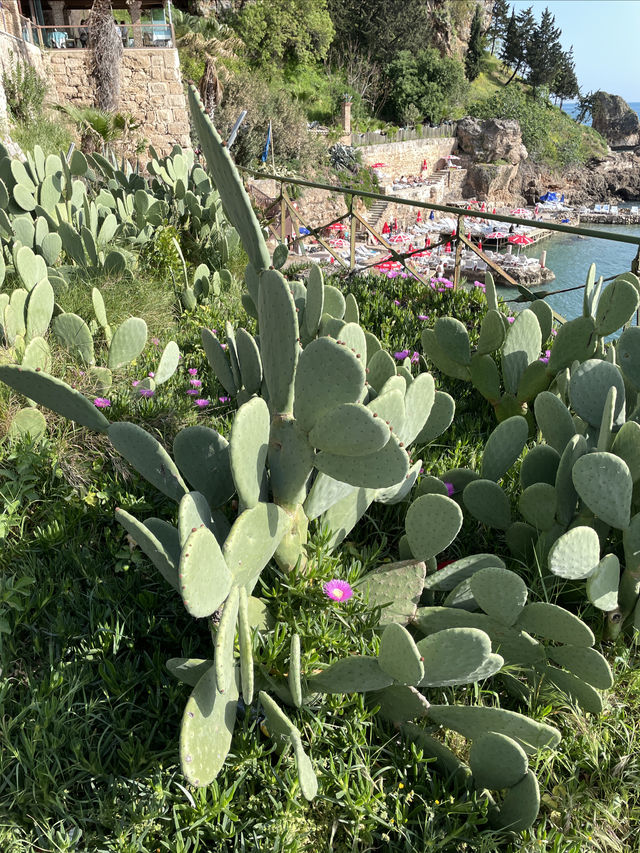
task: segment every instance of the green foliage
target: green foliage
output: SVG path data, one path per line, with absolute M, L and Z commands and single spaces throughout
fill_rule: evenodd
M 469 81 L 473 81 L 478 77 L 482 67 L 482 61 L 484 53 L 484 48 L 485 38 L 482 27 L 482 15 L 480 6 L 476 6 L 474 16 L 472 21 L 470 35 L 467 49 L 464 60 L 466 77 Z
M 442 120 L 453 109 L 463 96 L 466 88 L 462 67 L 458 61 L 447 57 L 442 57 L 436 49 L 424 49 L 413 53 L 408 50 L 401 50 L 386 68 L 385 72 L 390 90 L 388 110 L 391 117 L 402 122 L 411 107 L 411 117 L 418 115 L 425 120 L 436 123 Z
M 545 97 L 533 98 L 518 87 L 510 86 L 504 88 L 488 99 L 469 105 L 469 113 L 479 118 L 493 118 L 516 119 L 520 123 L 524 143 L 533 159 L 556 167 L 574 164 L 585 164 L 591 157 L 603 155 L 606 150 L 606 142 L 591 128 L 586 128 L 578 124 L 563 111 L 551 105 Z
M 240 165 L 256 167 L 265 145 L 270 121 L 272 126 L 272 138 L 273 154 L 278 165 L 293 169 L 304 168 L 307 173 L 324 158 L 324 147 L 321 141 L 307 131 L 307 122 L 302 108 L 283 88 L 272 88 L 259 72 L 244 71 L 233 76 L 226 88 L 222 104 L 215 116 L 216 126 L 222 137 L 226 139 L 241 110 L 247 109 L 247 117 L 241 126 L 233 146 L 234 161 Z
M 245 43 L 249 59 L 258 66 L 271 66 L 280 62 L 293 59 L 302 63 L 308 63 L 325 57 L 334 34 L 334 29 L 325 0 L 306 2 L 299 0 L 279 0 L 272 2 L 257 0 L 241 9 L 237 21 L 237 28 Z
M 17 122 L 29 123 L 35 121 L 39 116 L 47 91 L 47 85 L 32 65 L 15 58 L 8 69 L 3 72 L 2 81 L 7 103 L 7 108 L 10 118 Z

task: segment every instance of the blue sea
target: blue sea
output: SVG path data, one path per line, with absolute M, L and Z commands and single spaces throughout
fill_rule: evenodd
M 596 264 L 596 274 L 605 278 L 630 270 L 631 262 L 636 254 L 636 247 L 631 244 L 614 242 L 593 238 L 585 238 L 571 235 L 557 234 L 529 249 L 524 249 L 523 254 L 539 257 L 542 250 L 547 250 L 546 265 L 555 273 L 556 279 L 543 289 L 550 291 L 557 291 L 584 285 L 589 267 L 592 262 Z M 569 320 L 581 315 L 583 293 L 580 289 L 548 297 L 547 300 L 553 309 Z M 640 226 L 600 225 L 585 223 L 584 227 L 600 230 L 640 236 Z M 563 107 L 568 114 L 575 116 L 577 109 L 577 103 L 565 103 Z M 501 289 L 501 297 L 507 300 L 517 296 L 510 289 Z M 630 106 L 640 115 L 640 102 L 629 102 Z
M 575 118 L 577 114 L 578 108 L 578 102 L 565 102 L 563 105 L 563 110 L 573 117 Z M 640 116 L 640 102 L 628 102 L 630 107 Z M 590 119 L 584 123 L 588 125 L 591 125 Z

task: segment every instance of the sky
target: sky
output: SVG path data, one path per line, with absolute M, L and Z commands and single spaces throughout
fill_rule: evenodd
M 622 96 L 627 102 L 640 102 L 640 0 L 511 0 L 517 12 L 532 5 L 534 17 L 539 21 L 545 7 L 549 8 L 562 32 L 560 39 L 563 49 L 568 50 L 573 44 L 576 72 L 582 93 L 599 90 Z

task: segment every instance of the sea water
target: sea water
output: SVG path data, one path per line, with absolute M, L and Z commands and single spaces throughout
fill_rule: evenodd
M 594 238 L 559 233 L 525 250 L 521 253 L 537 258 L 546 249 L 546 266 L 554 272 L 556 280 L 533 289 L 554 292 L 576 287 L 580 289 L 548 296 L 546 300 L 553 309 L 569 321 L 582 313 L 583 287 L 591 263 L 596 263 L 596 278 L 602 276 L 606 279 L 631 269 L 631 264 L 638 248 L 632 244 L 615 242 Z M 583 227 L 640 237 L 640 225 L 591 225 L 586 223 Z M 519 295 L 510 288 L 498 288 L 501 298 L 508 302 Z M 515 311 L 525 306 L 518 302 L 512 305 Z

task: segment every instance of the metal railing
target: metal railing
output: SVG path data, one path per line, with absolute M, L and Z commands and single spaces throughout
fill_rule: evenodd
M 356 229 L 367 231 L 389 254 L 391 258 L 423 284 L 429 283 L 411 263 L 412 256 L 420 254 L 421 249 L 401 253 L 354 210 L 355 198 L 390 201 L 387 195 L 344 187 L 321 184 L 303 179 L 279 176 L 241 167 L 242 172 L 255 178 L 275 180 L 280 188 L 279 197 L 271 201 L 270 209 L 279 209 L 279 230 L 273 226 L 273 216 L 269 226 L 273 235 L 282 242 L 286 243 L 286 220 L 299 222 L 306 233 L 298 237 L 299 227 L 296 227 L 296 240 L 300 243 L 309 238 L 314 238 L 334 259 L 342 268 L 352 273 L 366 268 L 356 266 Z M 533 220 L 502 214 L 428 202 L 394 197 L 393 204 L 449 214 L 456 218 L 455 234 L 449 235 L 431 248 L 437 248 L 445 243 L 455 245 L 455 255 L 453 287 L 457 288 L 460 282 L 462 249 L 466 248 L 475 254 L 509 286 L 516 288 L 522 298 L 531 301 L 543 298 L 549 293 L 536 293 L 517 281 L 502 267 L 464 236 L 464 218 L 472 218 L 490 220 L 512 225 L 631 244 L 638 248 L 631 271 L 637 274 L 640 266 L 640 236 L 568 225 L 555 222 Z M 332 194 L 340 193 L 346 196 L 349 209 L 347 213 L 323 225 L 312 227 L 306 222 L 292 202 L 286 189 L 289 185 L 323 190 Z M 322 235 L 325 230 L 340 223 L 345 223 L 344 230 L 349 230 L 349 263 L 338 253 Z M 554 314 L 563 323 L 563 318 Z M 368 265 L 375 266 L 378 262 Z
M 25 38 L 23 29 L 23 38 L 37 44 L 44 49 L 85 49 L 88 44 L 90 28 L 88 25 L 74 25 L 40 26 L 28 21 L 31 35 L 30 39 Z M 125 49 L 171 48 L 175 46 L 175 36 L 172 23 L 128 24 L 117 24 L 114 19 L 114 26 L 119 30 Z
M 456 122 L 447 122 L 437 126 L 419 125 L 414 128 L 403 128 L 389 133 L 381 132 L 351 133 L 351 144 L 356 147 L 360 147 L 372 145 L 385 144 L 431 138 L 446 138 L 455 136 Z

